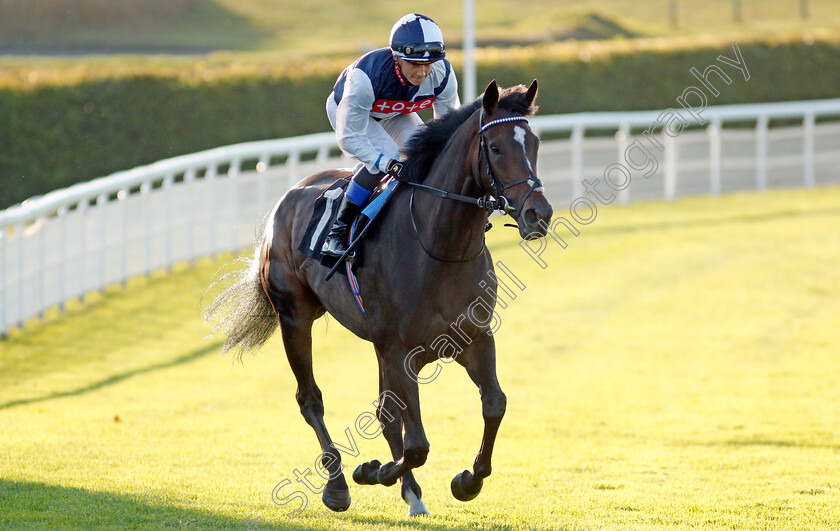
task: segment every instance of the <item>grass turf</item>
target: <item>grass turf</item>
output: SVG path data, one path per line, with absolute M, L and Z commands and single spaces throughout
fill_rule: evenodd
M 432 516 L 407 521 L 397 488 L 351 486 L 353 504 L 347 513 L 331 513 L 295 479 L 295 471 L 313 467 L 319 452 L 315 436 L 299 415 L 294 398 L 295 385 L 278 336 L 241 366 L 221 357 L 219 338 L 203 339 L 209 328 L 200 320 L 199 299 L 225 258 L 130 282 L 127 289 L 111 289 L 13 333 L 0 346 L 0 527 L 16 529 L 214 528 L 247 529 L 837 529 L 840 525 L 839 417 L 840 339 L 840 187 L 707 197 L 599 209 L 598 217 L 563 249 L 549 239 L 542 269 L 519 245 L 514 232 L 496 228 L 488 237 L 491 250 L 527 287 L 498 314 L 499 375 L 509 403 L 494 454 L 494 471 L 477 500 L 464 504 L 451 498 L 450 477 L 471 464 L 478 447 L 482 425 L 478 392 L 459 366 L 443 365 L 438 378 L 420 389 L 431 454 L 417 475 Z M 388 455 L 383 439 L 365 440 L 354 431 L 355 417 L 373 409 L 377 383 L 373 350 L 330 320 L 315 327 L 315 371 L 325 399 L 326 421 L 335 441 L 347 446 L 351 434 L 361 455 L 343 457 L 348 473 L 359 462 Z M 285 478 L 304 494 L 309 505 L 296 519 L 285 516 L 294 507 L 271 503 L 272 488 Z M 558 216 L 568 206 L 554 205 Z
M 411 9 L 401 2 L 373 3 L 357 0 L 310 0 L 304 3 L 288 0 L 126 0 L 116 3 L 105 0 L 53 0 L 37 3 L 8 0 L 0 3 L 0 46 L 10 50 L 57 52 L 68 50 L 174 52 L 214 50 L 272 50 L 295 56 L 355 55 L 362 50 L 385 45 L 391 24 Z M 481 45 L 520 45 L 569 39 L 596 39 L 698 35 L 764 35 L 782 31 L 797 31 L 836 27 L 840 19 L 834 0 L 808 0 L 806 17 L 802 17 L 802 2 L 787 0 L 768 0 L 764 2 L 734 2 L 727 0 L 696 2 L 616 0 L 570 0 L 561 3 L 553 0 L 483 0 L 475 6 L 476 36 Z M 440 23 L 452 49 L 461 45 L 464 8 L 460 2 L 436 0 L 425 2 L 421 11 Z

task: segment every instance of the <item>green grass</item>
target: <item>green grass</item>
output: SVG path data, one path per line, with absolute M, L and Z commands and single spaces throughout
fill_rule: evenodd
M 0 1 L 0 46 L 7 49 L 32 49 L 48 51 L 75 49 L 113 51 L 138 49 L 147 51 L 274 50 L 294 56 L 353 55 L 364 49 L 386 45 L 390 26 L 401 16 L 417 8 L 440 23 L 453 48 L 462 43 L 463 3 L 438 0 L 426 1 L 420 9 L 401 2 L 368 2 L 361 0 L 309 0 L 305 2 L 286 0 L 124 0 L 118 3 L 101 0 L 52 0 L 35 4 L 21 0 Z M 809 18 L 801 19 L 798 0 L 770 0 L 763 2 L 742 2 L 742 23 L 734 20 L 731 0 L 677 1 L 677 26 L 672 25 L 668 0 L 569 0 L 563 3 L 552 0 L 484 0 L 476 2 L 475 15 L 478 43 L 510 45 L 573 39 L 715 35 L 764 35 L 772 32 L 837 27 L 840 19 L 834 0 L 809 0 Z
M 313 494 L 303 515 L 291 520 L 269 498 L 274 485 L 313 464 L 319 450 L 313 433 L 300 416 L 294 398 L 295 384 L 277 336 L 241 366 L 220 355 L 219 338 L 203 339 L 208 329 L 200 319 L 199 299 L 221 263 L 206 260 L 193 267 L 130 282 L 126 290 L 113 289 L 72 306 L 65 317 L 50 313 L 45 323 L 32 322 L 0 344 L 0 527 L 16 529 L 218 528 L 303 529 L 837 529 L 840 525 L 840 386 L 840 335 L 840 187 L 605 207 L 564 250 L 552 242 L 542 256 L 548 266 L 542 270 L 519 246 L 514 231 L 497 228 L 488 237 L 493 253 L 528 286 L 500 315 L 503 324 L 497 335 L 500 381 L 508 397 L 508 410 L 497 441 L 493 472 L 477 500 L 464 504 L 453 499 L 447 486 L 452 476 L 472 463 L 481 435 L 479 394 L 460 367 L 447 365 L 436 380 L 420 389 L 431 454 L 417 475 L 432 516 L 408 521 L 397 488 L 351 486 L 353 504 L 347 513 L 331 514 Z M 327 423 L 335 440 L 347 443 L 343 433 L 376 397 L 376 366 L 372 349 L 331 321 L 315 325 L 316 375 L 324 393 Z M 363 460 L 386 457 L 385 441 L 356 439 L 362 455 L 344 461 L 349 470 Z M 568 205 L 555 205 L 556 215 L 563 215 Z
M 176 77 L 198 83 L 232 75 L 307 75 L 313 73 L 338 72 L 362 53 L 388 44 L 388 34 L 394 21 L 413 8 L 397 2 L 380 3 L 327 0 L 122 0 L 118 4 L 107 0 L 52 0 L 38 4 L 22 0 L 0 0 L 0 88 L 29 88 L 46 85 L 72 85 L 98 79 L 146 75 Z M 481 0 L 475 10 L 478 61 L 529 60 L 548 57 L 556 61 L 597 59 L 605 54 L 636 53 L 642 49 L 690 49 L 714 43 L 761 41 L 772 43 L 792 40 L 809 42 L 836 38 L 840 16 L 834 0 L 808 0 L 810 18 L 799 18 L 799 4 L 794 0 L 772 0 L 758 4 L 743 2 L 743 23 L 732 21 L 731 0 L 712 0 L 701 3 L 678 0 L 678 26 L 671 26 L 667 0 L 639 2 L 635 0 L 571 0 L 563 3 L 552 0 Z M 442 25 L 454 66 L 462 68 L 463 4 L 433 0 L 421 9 Z

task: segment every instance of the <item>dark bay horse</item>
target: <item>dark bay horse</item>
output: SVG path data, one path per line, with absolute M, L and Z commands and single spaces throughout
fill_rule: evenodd
M 539 140 L 528 126 L 527 117 L 535 113 L 536 80 L 527 88 L 522 85 L 500 91 L 494 80 L 478 100 L 422 127 L 407 147 L 400 183 L 363 245 L 364 261 L 356 272 L 368 315 L 364 317 L 341 275 L 325 280 L 326 268 L 297 250 L 312 213 L 314 200 L 338 178 L 349 177 L 349 171 L 326 171 L 309 176 L 284 195 L 270 215 L 250 266 L 207 309 L 206 318 L 219 322 L 215 328 L 227 334 L 225 349 L 238 348 L 240 352 L 260 347 L 279 325 L 287 356 L 298 385 L 296 396 L 303 417 L 315 431 L 323 453 L 321 462 L 331 475 L 321 495 L 325 506 L 340 512 L 350 507 L 349 490 L 342 471 L 341 460 L 324 423 L 322 394 L 313 376 L 311 327 L 326 311 L 357 336 L 373 343 L 378 362 L 380 393 L 391 393 L 401 404 L 389 412 L 381 399 L 376 412 L 394 460 L 383 464 L 375 460 L 358 466 L 352 477 L 357 483 L 391 485 L 401 480 L 401 495 L 409 505 L 409 515 L 428 514 L 420 488 L 411 471 L 425 463 L 430 448 L 421 420 L 417 374 L 438 356 L 431 348 L 406 360 L 411 351 L 450 331 L 450 325 L 457 322 L 464 347 L 456 358 L 479 389 L 485 428 L 472 471 L 463 471 L 452 479 L 452 493 L 458 500 L 469 501 L 479 494 L 484 478 L 490 475 L 493 446 L 507 404 L 497 379 L 494 338 L 486 325 L 463 319 L 463 314 L 479 296 L 496 306 L 496 286 L 484 282 L 494 267 L 483 237 L 490 212 L 464 199 L 493 197 L 492 205 L 513 215 L 523 239 L 545 236 L 552 212 L 535 173 Z M 461 195 L 461 200 L 440 196 Z

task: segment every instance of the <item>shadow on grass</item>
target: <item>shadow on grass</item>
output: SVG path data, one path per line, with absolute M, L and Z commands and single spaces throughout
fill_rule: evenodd
M 37 483 L 0 480 L 0 529 L 145 529 L 198 528 L 264 531 L 270 529 L 304 530 L 312 528 L 305 522 L 291 522 L 278 525 L 263 522 L 257 515 L 240 519 L 217 515 L 208 510 L 162 505 L 139 496 L 90 491 L 78 488 L 59 487 Z
M 226 529 L 244 531 L 290 530 L 327 530 L 351 527 L 374 527 L 425 530 L 452 529 L 465 530 L 480 529 L 502 531 L 511 531 L 522 528 L 498 522 L 487 526 L 475 525 L 458 525 L 424 517 L 416 518 L 378 518 L 353 515 L 351 511 L 313 518 L 285 519 L 278 523 L 265 521 L 258 513 L 248 517 L 236 518 L 214 514 L 211 510 L 163 504 L 140 495 L 120 494 L 49 485 L 41 483 L 0 480 L 0 529 L 82 529 L 86 530 L 109 529 L 168 529 L 179 528 L 202 529 Z
M 737 438 L 711 444 L 712 445 L 724 445 L 742 447 L 749 447 L 758 446 L 784 448 L 813 448 L 840 451 L 840 445 L 835 442 L 808 441 L 802 440 L 787 440 L 779 438 L 775 438 L 759 436 L 752 436 L 754 437 Z
M 128 53 L 143 54 L 187 54 L 204 53 L 219 50 L 244 50 L 256 48 L 270 34 L 255 21 L 215 0 L 168 2 L 164 0 L 149 1 L 115 2 L 105 8 L 95 3 L 72 0 L 52 0 L 52 8 L 23 9 L 8 2 L 0 2 L 0 49 L 2 53 L 69 56 L 92 54 Z
M 511 37 L 480 38 L 476 44 L 481 47 L 497 47 L 524 46 L 570 40 L 576 40 L 580 41 L 608 39 L 617 37 L 632 38 L 643 36 L 641 34 L 621 25 L 619 21 L 598 13 L 592 12 L 578 17 L 573 21 L 557 23 L 555 28 L 544 30 L 537 30 Z M 463 43 L 456 40 L 451 47 L 447 40 L 447 48 L 464 48 Z
M 15 400 L 0 404 L 0 410 L 6 409 L 17 406 L 30 404 L 79 395 L 104 388 L 108 386 L 116 384 L 132 377 L 170 368 L 193 361 L 221 349 L 222 342 L 214 342 L 204 347 L 178 357 L 170 361 L 116 374 L 104 379 L 73 390 L 58 392 L 39 397 Z
M 497 522 L 489 525 L 483 525 L 476 523 L 461 525 L 453 524 L 450 520 L 445 523 L 423 516 L 417 517 L 408 517 L 397 519 L 391 519 L 355 516 L 351 514 L 346 519 L 360 526 L 381 526 L 385 525 L 389 528 L 425 530 L 438 530 L 440 529 L 464 531 L 470 530 L 503 531 L 507 531 L 522 530 L 522 525 L 511 525 Z M 560 527 L 557 531 L 562 531 Z

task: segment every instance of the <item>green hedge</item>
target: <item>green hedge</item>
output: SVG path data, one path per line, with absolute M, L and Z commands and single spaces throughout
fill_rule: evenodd
M 206 81 L 187 79 L 173 72 L 131 72 L 110 76 L 106 74 L 65 84 L 54 82 L 33 86 L 6 83 L 0 94 L 0 209 L 37 194 L 168 157 L 237 142 L 298 135 L 329 130 L 323 103 L 341 67 L 336 62 L 326 62 L 324 67 L 289 73 L 257 68 L 214 77 Z M 702 71 L 720 55 L 734 57 L 729 41 L 698 42 L 672 41 L 629 41 L 481 51 L 478 70 L 479 90 L 493 77 L 503 85 L 528 82 L 535 77 L 539 79 L 541 114 L 593 111 L 659 109 L 676 106 L 675 98 L 688 86 L 698 84 L 688 71 L 692 66 Z M 723 67 L 733 80 L 711 104 L 760 102 L 840 97 L 840 36 L 833 34 L 738 43 L 751 76 L 748 82 L 733 67 Z M 453 52 L 456 69 L 461 61 Z
M 243 78 L 193 85 L 171 77 L 140 76 L 87 82 L 71 86 L 44 86 L 29 90 L 0 89 L 0 208 L 37 194 L 164 158 L 237 142 L 318 132 L 329 128 L 323 109 L 327 92 L 333 81 L 325 78 L 291 79 Z
M 711 46 L 676 46 L 662 47 L 653 44 L 635 49 L 606 51 L 583 49 L 578 58 L 558 61 L 550 55 L 529 53 L 515 63 L 503 61 L 500 57 L 479 67 L 479 76 L 483 78 L 496 77 L 502 85 L 540 78 L 540 114 L 566 113 L 592 111 L 652 110 L 678 106 L 676 99 L 688 86 L 702 86 L 690 73 L 692 66 L 701 72 L 712 63 L 718 65 L 733 81 L 728 86 L 714 75 L 709 78 L 720 92 L 718 97 L 709 99 L 709 105 L 832 98 L 840 96 L 840 39 L 755 42 L 737 42 L 751 78 L 747 82 L 741 72 L 716 60 L 719 54 L 734 60 L 735 54 L 729 42 L 721 42 Z

